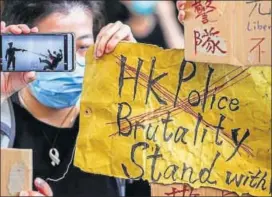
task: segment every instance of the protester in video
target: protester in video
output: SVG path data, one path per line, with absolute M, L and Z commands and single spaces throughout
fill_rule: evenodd
M 14 70 L 15 72 L 16 60 L 15 54 L 17 51 L 21 51 L 23 52 L 27 50 L 22 49 L 18 49 L 14 47 L 13 46 L 13 42 L 10 42 L 8 43 L 9 47 L 6 51 L 5 60 L 6 58 L 7 64 L 7 70 L 9 70 L 11 65 L 12 65 L 13 72 Z
M 50 50 L 48 50 L 49 56 L 49 57 L 51 61 L 47 60 L 48 59 L 43 59 L 43 60 L 40 58 L 39 57 L 40 63 L 44 63 L 47 64 L 44 68 L 43 70 L 47 70 L 47 69 L 51 70 L 55 70 L 60 62 L 62 61 L 63 57 L 62 51 L 60 48 L 58 55 L 55 50 L 53 53 L 53 55 Z
M 39 32 L 43 33 L 60 32 L 75 32 L 77 59 L 78 64 L 74 72 L 48 73 L 44 72 L 38 73 L 31 72 L 1 73 L 1 100 L 11 98 L 13 103 L 17 131 L 13 148 L 24 149 L 33 149 L 33 177 L 35 178 L 34 185 L 38 191 L 21 191 L 20 196 L 37 196 L 39 195 L 50 196 L 73 196 L 119 196 L 116 179 L 100 175 L 88 174 L 73 166 L 73 159 L 76 139 L 78 134 L 79 126 L 79 101 L 81 93 L 85 66 L 84 57 L 88 48 L 95 43 L 95 51 L 94 58 L 100 58 L 106 53 L 111 53 L 120 41 L 136 42 L 128 26 L 118 22 L 109 24 L 101 29 L 103 16 L 101 10 L 102 2 L 97 1 L 79 0 L 49 0 L 45 1 L 27 0 L 15 0 L 6 2 L 2 18 L 5 22 L 1 21 L 1 33 L 24 34 L 35 33 Z M 60 60 L 62 55 L 56 55 Z
M 128 19 L 125 23 L 131 27 L 133 34 L 138 42 L 157 45 L 164 48 L 184 48 L 184 37 L 183 32 L 175 14 L 176 14 L 175 4 L 171 1 L 119 1 L 122 3 L 129 9 L 130 15 Z

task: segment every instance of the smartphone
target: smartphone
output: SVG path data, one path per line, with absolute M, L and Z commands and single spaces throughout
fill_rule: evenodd
M 21 34 L 17 35 L 11 34 L 1 34 L 0 41 L 1 45 L 0 50 L 0 70 L 4 72 L 26 72 L 30 71 L 43 72 L 72 72 L 75 68 L 75 52 L 74 33 L 64 33 L 42 34 L 36 33 L 38 34 Z

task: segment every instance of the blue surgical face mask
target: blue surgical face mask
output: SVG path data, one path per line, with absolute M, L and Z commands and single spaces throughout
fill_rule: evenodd
M 131 5 L 130 6 L 131 11 L 135 13 L 135 14 L 142 15 L 150 15 L 154 13 L 155 12 L 155 8 L 156 8 L 157 1 L 130 1 Z
M 36 80 L 30 84 L 30 88 L 31 92 L 36 99 L 42 104 L 48 107 L 53 108 L 60 109 L 75 106 L 78 102 L 81 96 L 83 80 L 85 67 L 85 58 L 81 57 L 77 57 L 77 65 L 75 71 L 71 72 L 53 72 L 47 73 L 45 72 L 37 73 Z

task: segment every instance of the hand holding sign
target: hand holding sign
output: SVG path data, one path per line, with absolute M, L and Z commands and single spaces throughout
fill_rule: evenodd
M 185 6 L 187 2 L 184 0 L 178 0 L 176 4 L 176 6 L 178 10 L 179 14 L 178 12 L 178 20 L 181 22 L 179 23 L 183 23 L 183 21 L 185 18 Z
M 36 188 L 39 191 L 22 191 L 20 192 L 20 196 L 46 196 L 50 197 L 53 196 L 53 193 L 51 188 L 48 183 L 46 183 L 43 179 L 39 178 L 36 178 L 34 182 L 34 184 Z
M 35 73 L 33 72 L 13 72 L 9 73 L 7 72 L 5 73 L 1 72 L 1 103 L 10 96 L 17 91 L 27 86 L 27 84 L 34 80 L 35 78 Z M 6 24 L 2 21 L 1 22 L 1 33 L 11 33 L 15 34 L 28 33 L 35 33 L 39 30 L 35 27 L 31 29 L 28 26 L 24 25 L 11 25 L 7 27 L 6 28 Z

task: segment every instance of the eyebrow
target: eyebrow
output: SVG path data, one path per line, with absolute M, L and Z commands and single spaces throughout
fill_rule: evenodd
M 85 34 L 87 35 L 83 35 L 77 38 L 77 40 L 80 40 L 89 38 L 93 38 L 93 35 L 91 34 Z

